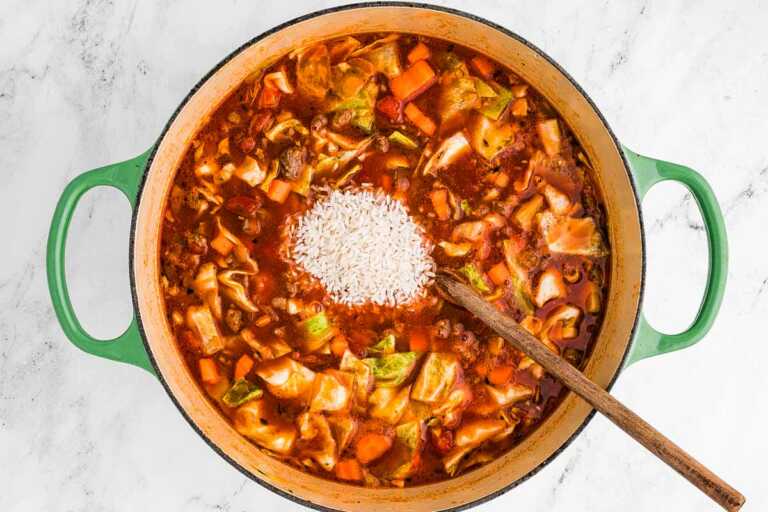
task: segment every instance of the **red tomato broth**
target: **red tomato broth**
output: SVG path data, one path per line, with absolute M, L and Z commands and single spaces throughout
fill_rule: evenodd
M 517 192 L 514 187 L 543 148 L 535 123 L 560 117 L 533 88 L 527 88 L 528 112 L 524 118 L 513 117 L 508 106 L 502 110 L 499 123 L 517 126 L 514 136 L 490 161 L 471 149 L 435 173 L 424 174 L 425 163 L 445 139 L 480 114 L 483 98 L 456 119 L 441 121 L 442 92 L 453 69 L 440 66 L 441 58 L 469 62 L 476 52 L 442 41 L 401 34 L 396 43 L 402 71 L 409 67 L 405 56 L 420 42 L 430 50 L 426 61 L 439 78 L 411 101 L 439 127 L 431 138 L 407 121 L 395 122 L 374 106 L 371 133 L 327 109 L 331 91 L 320 101 L 299 91 L 295 59 L 286 56 L 265 73 L 282 70 L 295 92 L 280 92 L 276 108 L 257 109 L 262 78 L 246 81 L 220 106 L 197 137 L 178 170 L 163 226 L 161 255 L 167 316 L 190 368 L 199 377 L 199 359 L 212 357 L 224 379 L 220 386 L 202 385 L 210 397 L 245 436 L 290 464 L 327 478 L 336 478 L 335 472 L 319 463 L 315 454 L 323 435 L 301 436 L 330 422 L 348 420 L 357 423 L 356 432 L 341 450 L 343 438 L 334 430 L 334 461 L 354 459 L 356 439 L 364 432 L 389 432 L 396 441 L 378 460 L 362 463 L 363 481 L 348 482 L 368 486 L 413 485 L 447 478 L 501 455 L 532 431 L 563 400 L 563 386 L 525 361 L 524 355 L 507 346 L 492 354 L 489 349 L 495 334 L 475 317 L 445 301 L 432 289 L 412 304 L 393 308 L 373 304 L 351 307 L 331 301 L 319 281 L 289 260 L 289 227 L 320 198 L 319 188 L 333 186 L 350 166 L 313 175 L 308 197 L 292 191 L 282 204 L 269 199 L 258 183 L 253 186 L 234 175 L 227 179 L 196 174 L 205 158 L 214 158 L 220 168 L 232 163 L 238 169 L 251 157 L 267 169 L 276 161 L 279 179 L 296 184 L 286 150 L 307 147 L 307 161 L 317 162 L 320 154 L 312 148 L 316 133 L 326 130 L 358 142 L 372 135 L 372 145 L 356 159 L 362 168 L 347 181 L 346 189 L 370 185 L 394 194 L 398 189 L 411 217 L 422 227 L 434 248 L 431 254 L 437 266 L 457 270 L 471 263 L 482 273 L 505 259 L 504 240 L 516 240 L 521 249 L 525 292 L 532 300 L 544 269 L 579 268 L 578 280 L 565 283 L 565 292 L 526 314 L 516 300 L 509 282 L 483 294 L 504 291 L 496 300 L 519 321 L 531 316 L 544 323 L 561 306 L 572 305 L 580 311 L 575 336 L 552 340 L 557 351 L 575 365 L 582 367 L 597 336 L 605 306 L 609 258 L 602 235 L 602 250 L 595 256 L 552 252 L 538 227 L 526 228 L 514 222 L 519 208 L 551 185 L 579 208 L 561 218 L 593 218 L 599 235 L 605 232 L 605 215 L 583 151 L 560 119 L 560 151 L 533 172 L 529 186 Z M 428 355 L 423 355 L 398 390 L 412 386 L 406 415 L 392 423 L 371 416 L 374 404 L 352 402 L 341 411 L 309 410 L 318 384 L 296 398 L 278 398 L 258 371 L 272 357 L 254 348 L 243 332 L 248 331 L 260 344 L 281 343 L 289 348 L 275 359 L 298 363 L 318 375 L 340 368 L 340 357 L 329 350 L 304 351 L 301 324 L 318 313 L 319 308 L 348 343 L 349 353 L 359 358 L 376 358 L 371 348 L 388 333 L 395 334 L 395 353 L 409 352 L 411 332 L 419 331 L 417 347 L 429 346 L 429 353 L 450 354 L 459 361 L 461 375 L 452 386 L 454 391 L 464 386 L 471 390 L 472 400 L 455 409 L 455 418 L 441 415 L 414 420 L 417 409 L 439 410 L 440 403 L 426 406 L 411 396 Z M 213 263 L 219 276 L 227 270 L 243 271 L 248 265 L 231 254 L 224 257 L 209 245 L 217 235 L 216 220 L 240 240 L 259 272 L 237 276 L 257 312 L 247 312 L 218 288 L 223 318 L 215 320 L 221 346 L 211 354 L 186 313 L 190 307 L 207 304 L 194 285 L 202 264 Z M 475 414 L 471 408 L 487 394 L 488 372 L 499 366 L 513 367 L 508 384 L 529 389 L 531 396 L 507 404 L 490 414 Z M 293 439 L 290 450 L 281 454 L 270 441 L 246 431 L 240 411 L 256 405 L 275 415 L 284 427 L 282 437 Z M 448 474 L 446 457 L 456 452 L 457 433 L 489 420 L 506 422 L 509 434 L 477 443 Z M 231 387 L 236 363 L 245 353 L 256 362 L 243 380 L 261 389 L 261 396 L 231 407 L 222 402 L 223 392 Z M 207 182 L 223 201 L 246 196 L 260 204 L 248 230 L 245 218 L 194 192 Z M 483 221 L 492 212 L 502 215 L 505 225 L 483 236 L 487 243 L 458 239 L 452 235 L 461 223 Z M 415 423 L 421 431 L 405 470 L 391 471 L 388 465 L 398 454 L 397 428 Z M 294 133 L 272 142 L 264 136 L 287 111 L 306 128 L 307 136 Z M 438 221 L 429 194 L 435 189 L 446 189 L 458 199 L 450 204 L 451 218 Z M 503 66 L 491 61 L 494 87 L 501 92 L 523 82 Z M 377 101 L 389 94 L 387 77 L 378 70 L 365 84 L 378 84 Z M 439 244 L 448 241 L 473 245 L 465 256 L 451 256 Z M 508 186 L 497 187 L 487 179 L 489 174 L 501 171 L 510 177 Z M 390 139 L 395 129 L 418 146 L 410 149 Z M 591 314 L 585 309 L 591 294 L 596 289 L 600 307 Z M 405 160 L 409 167 L 387 168 L 395 155 Z M 387 34 L 358 36 L 362 47 Z M 469 66 L 464 77 L 476 84 L 477 72 Z M 287 304 L 290 299 L 301 303 L 298 312 L 290 313 Z M 193 207 L 202 201 L 209 205 L 201 214 Z M 229 152 L 221 152 L 220 142 L 227 138 Z M 174 204 L 173 193 L 183 196 L 180 206 Z M 497 198 L 487 199 L 494 189 L 499 189 Z M 377 383 L 367 396 L 382 388 Z

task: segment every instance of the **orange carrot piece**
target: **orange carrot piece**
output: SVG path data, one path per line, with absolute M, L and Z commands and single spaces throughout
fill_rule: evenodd
M 451 212 L 448 203 L 448 193 L 447 189 L 438 189 L 432 191 L 429 195 L 435 211 L 438 217 L 438 219 L 444 221 L 450 219 Z
M 504 284 L 510 277 L 510 273 L 505 262 L 502 261 L 490 268 L 487 274 L 488 276 L 495 285 L 500 286 Z
M 380 457 L 391 448 L 393 442 L 392 438 L 386 435 L 372 432 L 363 435 L 357 440 L 355 453 L 357 460 L 364 464 L 370 463 Z
M 199 369 L 202 381 L 207 384 L 217 384 L 221 378 L 218 366 L 214 360 L 210 358 L 201 358 L 199 361 Z
M 381 188 L 387 192 L 391 192 L 393 183 L 392 175 L 384 173 L 380 175 L 380 180 Z
M 519 98 L 514 100 L 511 107 L 511 112 L 513 116 L 518 117 L 523 117 L 527 116 L 528 110 L 528 106 L 527 99 L 523 97 L 524 98 Z
M 477 55 L 470 60 L 470 63 L 475 70 L 485 79 L 492 79 L 494 73 L 496 68 L 495 64 L 485 57 L 483 56 Z
M 430 58 L 431 52 L 428 46 L 424 42 L 419 42 L 408 54 L 407 58 L 409 63 L 412 64 L 421 60 L 426 60 Z
M 344 459 L 339 461 L 334 468 L 336 477 L 341 480 L 352 481 L 360 481 L 363 477 L 362 469 L 359 462 L 355 459 L 349 458 L 351 459 Z
M 238 360 L 235 366 L 234 375 L 234 380 L 239 380 L 244 379 L 253 367 L 254 365 L 254 360 L 247 354 L 243 354 Z
M 502 385 L 507 383 L 511 378 L 515 367 L 508 365 L 504 365 L 502 366 L 498 366 L 494 368 L 489 372 L 488 377 L 489 382 L 495 385 Z
M 424 352 L 428 351 L 430 346 L 429 337 L 426 331 L 422 329 L 415 329 L 410 332 L 409 339 L 409 347 L 410 351 L 415 352 Z
M 289 182 L 278 179 L 274 179 L 271 183 L 267 195 L 270 199 L 276 202 L 281 204 L 285 202 L 290 194 L 292 188 Z
M 484 362 L 479 362 L 481 363 L 477 363 L 474 367 L 474 372 L 481 377 L 485 377 L 488 373 L 488 368 L 486 363 Z
M 330 341 L 330 349 L 333 354 L 340 358 L 342 357 L 348 348 L 349 344 L 347 339 L 343 334 L 338 334 Z
M 410 103 L 405 106 L 404 112 L 406 116 L 413 124 L 427 135 L 432 136 L 435 132 L 436 126 L 432 119 L 427 116 L 413 103 Z
M 412 65 L 402 73 L 390 80 L 390 89 L 394 96 L 401 101 L 406 102 L 411 100 L 423 92 L 436 82 L 437 78 L 435 73 L 426 61 L 422 60 Z

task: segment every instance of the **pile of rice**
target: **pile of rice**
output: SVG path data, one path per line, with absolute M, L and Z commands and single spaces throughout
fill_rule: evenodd
M 431 248 L 421 228 L 411 219 L 403 205 L 389 196 L 368 190 L 334 191 L 318 202 L 299 219 L 294 231 L 291 255 L 295 262 L 321 282 L 334 301 L 351 306 L 371 303 L 386 306 L 397 306 L 406 304 L 421 296 L 434 276 L 434 263 L 430 256 Z

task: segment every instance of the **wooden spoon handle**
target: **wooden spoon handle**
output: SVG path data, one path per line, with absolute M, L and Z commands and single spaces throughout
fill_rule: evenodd
M 510 317 L 501 313 L 466 285 L 444 275 L 437 275 L 436 282 L 454 301 L 474 314 L 515 347 L 529 356 L 569 388 L 654 454 L 728 511 L 738 511 L 745 502 L 745 497 L 732 487 L 604 390 L 584 376 L 580 371 L 551 351 Z

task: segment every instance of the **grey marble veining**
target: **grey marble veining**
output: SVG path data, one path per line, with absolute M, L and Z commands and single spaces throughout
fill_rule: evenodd
M 0 4 L 0 232 L 5 243 L 0 263 L 0 511 L 210 511 L 292 510 L 298 507 L 255 485 L 221 459 L 189 428 L 155 380 L 138 369 L 88 357 L 65 340 L 51 309 L 45 277 L 45 240 L 55 202 L 66 183 L 82 171 L 138 154 L 148 148 L 189 88 L 227 53 L 255 35 L 293 17 L 341 2 L 139 1 L 70 0 L 57 2 L 6 0 Z M 765 475 L 767 404 L 765 315 L 768 305 L 768 154 L 766 144 L 768 129 L 768 7 L 759 1 L 711 2 L 676 1 L 574 2 L 439 1 L 484 16 L 523 35 L 563 65 L 594 99 L 623 143 L 639 152 L 692 166 L 709 179 L 721 202 L 729 231 L 731 254 L 728 289 L 719 319 L 705 341 L 690 349 L 638 364 L 619 378 L 614 394 L 748 495 L 747 511 L 768 510 Z M 710 501 L 599 416 L 558 458 L 527 483 L 476 510 L 577 511 L 717 510 Z M 85 326 L 101 337 L 115 336 L 126 326 L 131 312 L 127 273 L 128 202 L 116 191 L 96 190 L 83 199 L 71 228 L 67 269 L 74 301 Z M 671 331 L 683 329 L 695 313 L 706 275 L 706 238 L 694 200 L 677 185 L 661 184 L 644 201 L 649 257 L 645 311 L 654 326 Z

